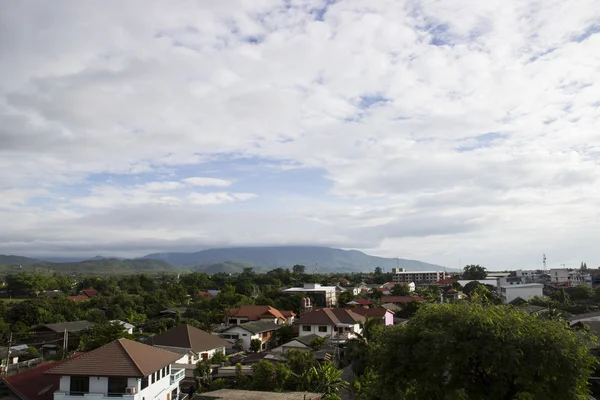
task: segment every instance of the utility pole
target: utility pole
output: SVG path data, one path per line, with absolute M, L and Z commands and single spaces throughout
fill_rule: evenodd
M 12 340 L 12 331 L 9 336 L 9 338 L 7 350 L 7 354 L 5 362 L 5 365 L 4 376 L 7 376 L 8 374 L 8 369 L 10 356 Z
M 65 329 L 63 339 L 63 358 L 62 356 L 63 360 L 66 356 L 68 344 L 68 333 L 67 329 Z

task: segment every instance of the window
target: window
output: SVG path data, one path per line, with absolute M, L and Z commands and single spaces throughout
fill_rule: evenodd
M 161 371 L 161 378 L 164 378 L 165 376 L 165 372 L 166 368 L 162 368 Z
M 149 386 L 149 377 L 145 377 L 141 379 L 141 390 L 142 390 Z
M 311 326 L 309 325 L 303 325 L 302 331 L 303 330 L 305 332 L 310 332 L 311 330 Z
M 247 337 L 247 334 L 242 334 L 243 337 Z
M 70 383 L 70 395 L 81 396 L 86 393 L 89 393 L 89 377 L 83 377 L 71 376 Z
M 154 372 L 151 376 L 150 374 L 150 382 L 151 384 L 155 383 L 155 375 Z
M 319 332 L 327 332 L 327 326 L 319 326 L 318 329 Z
M 206 360 L 210 357 L 207 356 L 209 356 L 208 353 L 203 353 L 201 354 L 202 360 Z
M 127 377 L 108 377 L 108 397 L 115 396 L 120 396 L 126 393 L 127 381 Z
M 237 324 L 237 319 L 229 319 L 229 324 L 233 324 L 233 325 Z
M 170 374 L 170 365 L 166 367 L 167 369 L 167 374 Z

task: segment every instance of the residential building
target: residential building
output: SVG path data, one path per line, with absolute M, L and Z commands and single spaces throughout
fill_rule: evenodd
M 310 346 L 310 342 L 322 336 L 318 335 L 313 333 L 308 335 L 300 336 L 271 350 L 272 353 L 280 353 L 284 354 L 293 349 L 293 350 L 312 351 L 312 349 Z
M 363 298 L 359 298 L 346 303 L 346 305 L 353 305 L 359 307 L 368 308 L 373 305 L 373 303 L 367 299 Z
M 68 361 L 47 371 L 46 374 L 60 376 L 59 387 L 54 393 L 54 400 L 95 400 L 111 397 L 119 397 L 125 400 L 176 400 L 179 393 L 179 382 L 183 379 L 185 370 L 174 369 L 170 365 L 180 358 L 179 354 L 126 339 L 120 339 Z
M 222 389 L 214 391 L 198 394 L 195 400 L 322 400 L 323 394 L 304 392 L 288 392 L 280 393 L 243 390 L 227 389 Z
M 360 308 L 352 309 L 352 311 L 366 318 L 376 319 L 381 321 L 385 326 L 394 325 L 394 312 L 386 308 L 382 307 L 377 308 Z
M 518 298 L 520 298 L 527 301 L 536 296 L 543 297 L 543 284 L 531 283 L 533 284 L 527 284 L 504 286 L 500 287 L 500 295 L 504 298 L 505 303 L 509 303 Z
M 362 332 L 360 325 L 366 318 L 350 309 L 338 308 L 324 308 L 311 311 L 300 316 L 295 322 L 299 327 L 299 336 L 303 336 L 313 334 L 333 340 L 345 340 L 354 338 L 356 334 Z
M 219 336 L 230 343 L 234 343 L 241 339 L 241 343 L 242 347 L 245 351 L 249 351 L 251 347 L 251 342 L 253 339 L 257 339 L 261 341 L 261 351 L 266 350 L 276 344 L 270 341 L 275 341 L 275 332 L 281 328 L 281 325 L 270 321 L 254 321 L 252 322 L 248 322 L 238 325 L 232 326 L 222 331 Z
M 98 294 L 96 290 L 92 289 L 85 289 L 80 291 L 78 295 L 72 296 L 68 296 L 67 299 L 73 301 L 85 301 L 97 296 Z
M 47 342 L 54 342 L 58 340 L 63 339 L 66 331 L 68 337 L 69 345 L 77 345 L 79 341 L 79 335 L 94 324 L 85 320 L 81 321 L 77 321 L 60 323 L 39 325 L 33 329 L 35 336 L 35 341 L 44 343 Z
M 251 305 L 245 305 L 238 308 L 232 308 L 227 311 L 227 323 L 234 325 L 238 325 L 246 322 L 257 321 L 269 321 L 278 324 L 292 323 L 296 314 L 291 311 L 280 311 L 268 305 L 259 305 L 255 306 Z
M 133 329 L 134 331 L 135 326 L 131 324 L 124 321 L 117 320 L 113 320 L 109 322 L 114 322 L 119 323 L 128 334 L 133 334 Z
M 403 268 L 392 268 L 392 276 L 393 282 L 398 283 L 408 283 L 413 282 L 416 284 L 435 284 L 439 281 L 446 278 L 446 272 L 442 271 L 407 271 Z
M 421 297 L 414 295 L 410 296 L 384 296 L 380 299 L 382 303 L 392 303 L 401 308 L 403 308 L 409 303 L 415 301 L 420 303 L 424 303 L 426 301 Z
M 161 348 L 181 355 L 181 359 L 176 363 L 181 364 L 195 364 L 200 360 L 209 359 L 218 351 L 225 353 L 225 348 L 229 347 L 229 343 L 220 337 L 204 331 L 189 325 L 184 324 L 173 328 L 163 333 L 151 337 L 149 343 L 154 347 Z
M 55 362 L 49 362 L 40 364 L 33 368 L 25 370 L 17 374 L 5 377 L 2 381 L 3 385 L 11 392 L 1 398 L 9 400 L 47 400 L 51 398 L 52 394 L 60 388 L 60 376 L 54 375 L 46 375 L 45 372 L 85 353 L 77 353 L 70 358 Z
M 324 307 L 331 307 L 337 305 L 337 293 L 336 286 L 323 286 L 317 283 L 304 283 L 302 288 L 293 288 L 285 289 L 283 292 L 287 294 L 291 294 L 302 293 L 312 298 L 315 306 Z
M 590 312 L 582 314 L 574 315 L 571 316 L 566 318 L 568 320 L 573 324 L 579 322 L 596 322 L 600 321 L 600 311 L 593 311 L 595 312 Z

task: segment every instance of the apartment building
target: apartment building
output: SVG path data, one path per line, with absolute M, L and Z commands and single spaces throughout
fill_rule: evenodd
M 407 271 L 403 268 L 392 268 L 392 277 L 394 283 L 409 283 L 413 282 L 417 284 L 435 284 L 439 281 L 445 279 L 447 276 L 446 272 L 442 271 Z

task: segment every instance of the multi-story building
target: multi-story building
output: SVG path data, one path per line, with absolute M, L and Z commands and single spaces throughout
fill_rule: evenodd
M 442 271 L 407 271 L 403 268 L 392 268 L 392 277 L 394 283 L 409 283 L 413 282 L 417 284 L 430 284 L 434 285 L 439 281 L 446 278 L 446 272 Z
M 49 370 L 45 374 L 60 375 L 59 389 L 54 392 L 54 400 L 99 400 L 112 397 L 118 397 L 124 400 L 177 400 L 179 392 L 179 382 L 185 377 L 185 369 L 175 369 L 170 366 L 180 359 L 182 355 L 126 339 L 119 339 L 78 357 L 71 359 L 56 367 Z
M 322 286 L 317 283 L 304 283 L 302 288 L 290 288 L 282 291 L 287 294 L 303 293 L 312 298 L 313 302 L 315 306 L 324 307 L 331 307 L 337 305 L 337 293 L 336 286 Z
M 342 341 L 351 339 L 355 337 L 357 333 L 362 333 L 362 329 L 359 325 L 366 320 L 366 318 L 350 309 L 338 308 L 324 308 L 311 311 L 300 316 L 295 322 L 299 327 L 299 336 L 315 334 L 328 339 Z
M 504 286 L 500 287 L 500 294 L 506 303 L 509 303 L 515 299 L 520 298 L 527 301 L 536 296 L 542 297 L 543 293 L 543 284 L 532 283 L 530 284 L 522 284 L 518 285 Z

